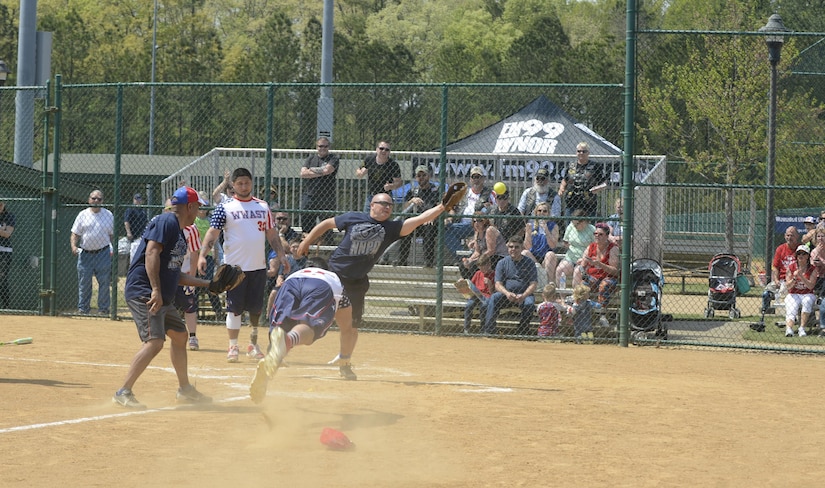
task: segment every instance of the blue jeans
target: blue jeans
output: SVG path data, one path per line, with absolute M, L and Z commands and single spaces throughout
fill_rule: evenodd
M 472 223 L 455 222 L 445 227 L 444 237 L 446 246 L 452 255 L 453 260 L 457 257 L 456 253 L 458 250 L 464 248 L 461 241 L 473 234 Z
M 482 327 L 482 329 L 486 319 L 488 299 L 477 296 L 480 292 L 476 286 L 470 281 L 468 279 L 468 284 L 471 290 L 477 295 L 467 299 L 464 314 L 464 328 L 465 332 L 469 330 L 471 324 L 473 311 L 477 303 L 479 309 L 479 316 Z
M 96 277 L 99 289 L 98 298 L 98 309 L 102 312 L 109 312 L 110 305 L 111 267 L 112 267 L 111 256 L 108 249 L 103 250 L 94 254 L 86 252 L 81 252 L 78 258 L 77 264 L 78 280 L 78 310 L 83 313 L 88 313 L 90 310 L 90 304 L 92 292 L 92 278 Z
M 496 320 L 500 310 L 510 305 L 516 306 L 514 303 L 509 301 L 503 293 L 499 292 L 493 293 L 488 301 L 486 319 L 481 332 L 492 334 L 496 333 Z M 530 295 L 519 305 L 521 312 L 520 316 L 519 327 L 516 333 L 519 335 L 529 335 L 530 331 L 530 325 L 535 309 L 535 300 L 533 295 Z

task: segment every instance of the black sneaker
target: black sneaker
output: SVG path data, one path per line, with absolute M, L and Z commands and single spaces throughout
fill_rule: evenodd
M 112 399 L 113 403 L 122 406 L 126 408 L 137 410 L 142 410 L 146 409 L 146 406 L 140 403 L 135 397 L 131 390 L 126 390 L 121 392 L 116 392 Z
M 212 398 L 204 395 L 196 390 L 194 386 L 188 385 L 187 387 L 178 389 L 176 396 L 177 403 L 200 404 L 212 402 Z
M 352 370 L 350 363 L 345 365 L 340 365 L 339 370 L 340 376 L 346 380 L 353 381 L 357 380 L 357 376 Z

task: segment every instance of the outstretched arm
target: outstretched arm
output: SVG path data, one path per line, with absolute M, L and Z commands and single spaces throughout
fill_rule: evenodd
M 420 226 L 433 221 L 446 210 L 443 204 L 440 204 L 414 217 L 404 220 L 400 234 L 402 237 L 411 234 L 414 230 Z M 315 232 L 314 228 L 311 234 Z

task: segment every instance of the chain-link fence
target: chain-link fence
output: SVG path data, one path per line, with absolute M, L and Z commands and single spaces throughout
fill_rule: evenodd
M 458 180 L 472 183 L 479 167 L 481 199 L 486 199 L 495 182 L 503 182 L 511 205 L 532 214 L 536 203 L 549 196 L 548 215 L 509 215 L 503 199 L 459 216 L 445 217 L 389 250 L 372 273 L 364 325 L 373 329 L 455 333 L 488 332 L 478 308 L 465 318 L 469 294 L 453 285 L 460 278 L 470 279 L 461 260 L 473 257 L 477 233 L 473 220 L 490 220 L 497 232 L 526 226 L 526 246 L 536 253 L 537 304 L 544 284 L 554 282 L 560 290 L 561 329 L 557 339 L 568 340 L 577 335 L 569 303 L 572 288 L 598 264 L 576 270 L 577 256 L 562 245 L 566 240 L 582 251 L 601 231 L 588 225 L 622 221 L 621 186 L 622 87 L 615 85 L 334 85 L 332 103 L 318 103 L 319 85 L 130 84 L 61 86 L 58 78 L 53 99 L 34 102 L 57 107 L 45 124 L 35 124 L 32 168 L 4 163 L 8 210 L 15 214 L 13 273 L 27 277 L 11 290 L 11 308 L 52 313 L 102 312 L 119 317 L 129 316 L 121 297 L 131 244 L 124 223 L 128 209 L 139 209 L 149 218 L 160 212 L 173 189 L 184 183 L 204 192 L 215 202 L 233 189 L 223 181 L 226 172 L 242 166 L 252 172 L 254 194 L 282 213 L 283 235 L 310 229 L 319 218 L 363 209 L 370 195 L 386 184 L 395 204 L 393 217 L 415 215 L 428 205 L 409 205 L 431 183 L 436 189 Z M 821 351 L 817 324 L 810 323 L 808 337 L 786 337 L 782 296 L 763 305 L 760 275 L 789 224 L 804 230 L 803 217 L 818 216 L 823 189 L 810 178 L 822 159 L 821 76 L 794 73 L 816 43 L 801 35 L 787 42 L 779 73 L 775 186 L 765 185 L 769 65 L 763 37 L 744 34 L 645 32 L 639 37 L 637 76 L 637 141 L 634 153 L 671 156 L 633 156 L 633 211 L 626 228 L 614 225 L 631 244 L 630 253 L 619 257 L 635 264 L 618 285 L 631 288 L 627 324 L 618 324 L 618 291 L 608 300 L 594 292 L 596 341 L 616 342 L 619 326 L 626 326 L 638 343 L 666 340 L 670 343 Z M 111 310 L 96 304 L 100 285 L 93 279 L 87 311 L 78 291 L 78 258 L 71 253 L 71 230 L 79 213 L 101 201 L 90 201 L 94 189 L 103 193 L 102 206 L 113 214 L 112 244 L 109 256 Z M 524 330 L 517 310 L 505 307 L 498 318 L 496 333 L 536 338 L 539 316 Z M 569 190 L 594 183 L 601 189 L 582 218 L 574 218 Z M 13 162 L 10 116 L 0 110 L 1 157 Z M 573 173 L 583 141 L 589 157 L 603 176 L 590 181 L 592 171 Z M 342 237 L 335 232 L 310 250 L 313 255 L 329 256 Z M 222 317 L 203 299 L 201 320 L 218 323 Z M 15 89 L 0 89 L 0 109 L 12 106 Z M 316 136 L 329 118 L 329 149 Z M 776 221 L 765 211 L 768 193 L 773 192 Z M 398 167 L 382 163 L 386 147 Z M 494 238 L 495 256 L 507 255 Z M 317 106 L 335 108 L 334 114 L 318 112 Z M 567 177 L 562 198 L 554 198 Z

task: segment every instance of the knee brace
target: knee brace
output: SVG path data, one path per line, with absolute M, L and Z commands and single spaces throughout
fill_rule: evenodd
M 226 325 L 227 329 L 234 330 L 240 330 L 242 323 L 242 315 L 236 315 L 229 311 L 226 315 Z

